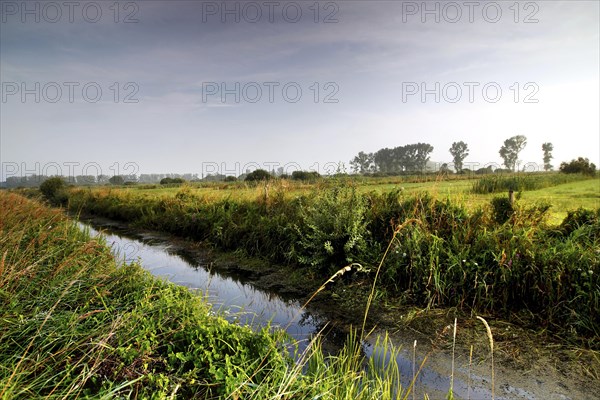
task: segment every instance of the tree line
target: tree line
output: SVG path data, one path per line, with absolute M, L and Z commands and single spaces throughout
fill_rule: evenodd
M 349 163 L 355 173 L 366 174 L 379 172 L 384 173 L 423 172 L 434 148 L 431 144 L 424 143 L 418 143 L 392 148 L 384 148 L 372 153 L 359 152 Z M 517 135 L 505 140 L 498 153 L 503 160 L 503 164 L 509 171 L 516 171 L 519 161 L 519 154 L 527 144 L 527 138 L 522 135 Z M 462 173 L 466 171 L 463 169 L 464 161 L 469 154 L 468 145 L 463 141 L 453 142 L 449 150 L 456 173 Z M 550 171 L 553 167 L 551 163 L 553 147 L 552 143 L 547 142 L 542 145 L 543 157 L 545 171 Z M 447 172 L 449 171 L 447 164 L 443 164 L 441 170 Z
M 361 151 L 354 159 L 349 162 L 354 171 L 358 173 L 368 173 L 379 172 L 388 173 L 411 172 L 423 172 L 430 158 L 429 156 L 435 147 L 426 143 L 418 143 L 414 144 L 410 144 L 393 148 L 383 148 L 374 153 L 365 153 Z

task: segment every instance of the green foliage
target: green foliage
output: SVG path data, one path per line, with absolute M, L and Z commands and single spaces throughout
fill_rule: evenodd
M 161 179 L 160 183 L 161 185 L 178 184 L 182 184 L 186 182 L 185 179 L 181 178 L 175 178 L 168 177 Z
M 579 174 L 568 175 L 553 173 L 555 174 L 542 174 L 536 175 L 528 174 L 494 175 L 484 177 L 478 180 L 473 184 L 472 193 L 483 194 L 506 192 L 510 190 L 517 191 L 528 191 L 541 189 L 558 185 L 577 181 L 590 178 Z
M 542 144 L 542 149 L 544 153 L 543 159 L 544 165 L 544 171 L 548 171 L 552 170 L 553 166 L 549 163 L 553 157 L 551 153 L 554 149 L 552 143 L 547 142 Z
M 453 161 L 456 171 L 459 172 L 463 170 L 463 162 L 465 158 L 469 155 L 469 150 L 467 144 L 462 141 L 454 142 L 449 150 L 453 157 Z
M 55 204 L 61 203 L 64 198 L 64 190 L 66 185 L 62 177 L 56 176 L 57 177 L 52 177 L 44 181 L 40 186 L 40 191 L 47 200 Z
M 237 177 L 233 176 L 226 176 L 224 180 L 226 182 L 233 182 L 237 181 Z
M 559 229 L 562 233 L 562 234 L 567 236 L 571 234 L 578 229 L 586 225 L 590 225 L 592 226 L 600 224 L 600 208 L 595 212 L 592 210 L 580 208 L 573 211 L 569 211 L 567 216 L 560 225 Z
M 294 230 L 297 236 L 293 249 L 293 258 L 297 259 L 300 264 L 319 268 L 329 273 L 333 272 L 350 263 L 359 261 L 365 253 L 367 246 L 367 234 L 365 217 L 366 207 L 364 199 L 356 193 L 355 188 L 344 189 L 335 188 L 309 202 L 301 203 L 298 222 L 294 226 Z
M 527 143 L 526 137 L 522 135 L 517 135 L 505 140 L 503 146 L 500 148 L 499 153 L 501 157 L 504 161 L 505 166 L 512 171 L 514 171 L 518 162 L 518 156 L 520 152 L 524 149 Z
M 515 210 L 509 198 L 505 196 L 500 197 L 494 197 L 491 202 L 492 210 L 492 217 L 497 223 L 502 224 L 509 220 L 513 214 Z
M 291 177 L 292 180 L 310 181 L 314 181 L 320 178 L 320 174 L 318 172 L 314 171 L 293 171 Z
M 579 158 L 568 163 L 565 162 L 561 163 L 559 170 L 563 173 L 568 174 L 583 174 L 585 175 L 594 176 L 596 172 L 596 167 L 594 163 L 590 163 L 589 159 L 580 157 Z
M 364 174 L 372 172 L 375 170 L 374 159 L 374 153 L 365 153 L 361 150 L 356 157 L 349 162 L 354 172 Z
M 426 165 L 433 148 L 430 144 L 424 143 L 418 143 L 392 148 L 383 148 L 374 153 L 365 154 L 364 152 L 360 152 L 350 163 L 355 172 L 359 172 L 363 174 L 372 172 L 385 173 L 414 172 L 424 172 Z
M 123 177 L 119 175 L 115 175 L 109 179 L 109 183 L 113 185 L 122 185 L 125 183 L 125 179 Z
M 258 169 L 246 175 L 245 181 L 251 182 L 262 181 L 267 181 L 273 178 L 273 176 L 267 171 L 262 169 Z
M 256 332 L 247 327 L 231 324 L 213 313 L 203 299 L 187 289 L 156 279 L 136 264 L 117 265 L 108 247 L 100 240 L 93 240 L 60 212 L 50 210 L 14 194 L 0 193 L 0 253 L 2 257 L 0 280 L 0 317 L 2 321 L 0 340 L 0 398 L 176 398 L 232 398 L 279 399 L 284 392 L 287 398 L 368 399 L 378 398 L 389 400 L 402 393 L 398 366 L 394 361 L 383 367 L 371 359 L 368 372 L 364 367 L 366 360 L 356 336 L 350 336 L 346 347 L 337 355 L 325 356 L 317 339 L 296 364 L 287 356 L 288 340 L 284 334 L 266 328 Z M 386 339 L 377 346 L 382 357 L 394 360 L 397 350 Z
M 1 278 L 0 316 L 4 322 L 0 342 L 0 391 L 9 397 L 45 397 L 54 392 L 54 396 L 94 396 L 99 393 L 127 394 L 135 393 L 139 398 L 165 397 L 176 391 L 183 397 L 228 395 L 242 384 L 258 384 L 274 369 L 287 367 L 290 361 L 283 355 L 281 337 L 230 324 L 220 317 L 211 314 L 207 305 L 186 289 L 155 279 L 137 264 L 117 266 L 108 248 L 98 241 L 92 240 L 60 214 L 51 212 L 15 196 L 0 195 L 2 236 L 0 243 L 0 252 L 9 258 L 3 263 L 4 273 Z M 22 218 L 36 216 L 24 222 Z
M 586 211 L 566 218 L 562 229 L 546 225 L 548 206 L 543 204 L 526 207 L 515 205 L 510 209 L 504 200 L 497 200 L 494 206 L 471 210 L 465 205 L 449 199 L 440 200 L 426 194 L 406 195 L 402 190 L 361 194 L 343 181 L 331 188 L 318 186 L 311 194 L 296 197 L 287 195 L 281 190 L 274 189 L 255 200 L 226 199 L 212 200 L 191 194 L 150 198 L 119 190 L 107 191 L 71 190 L 69 205 L 75 210 L 82 209 L 101 215 L 199 240 L 207 241 L 224 250 L 242 250 L 250 255 L 263 257 L 271 261 L 294 264 L 309 271 L 316 279 L 327 280 L 332 272 L 353 262 L 360 262 L 368 271 L 381 260 L 388 244 L 392 241 L 378 281 L 378 290 L 392 297 L 399 297 L 412 304 L 431 306 L 457 306 L 503 316 L 526 313 L 534 324 L 565 335 L 575 334 L 588 338 L 592 346 L 600 346 L 600 300 L 599 223 Z M 532 176 L 526 185 L 550 185 L 560 182 L 584 179 L 581 175 L 541 174 Z M 503 180 L 521 177 L 490 176 L 486 178 Z

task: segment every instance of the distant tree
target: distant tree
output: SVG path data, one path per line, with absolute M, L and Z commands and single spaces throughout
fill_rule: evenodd
M 430 158 L 429 156 L 434 147 L 426 143 L 417 143 L 403 146 L 399 146 L 394 148 L 384 148 L 379 150 L 373 154 L 373 160 L 374 170 L 384 174 L 405 172 L 423 172 L 425 169 Z M 354 161 L 359 161 L 356 157 Z
M 264 181 L 269 180 L 273 177 L 272 176 L 269 172 L 263 169 L 258 169 L 250 173 L 245 177 L 245 181 Z
M 182 184 L 186 182 L 185 179 L 181 178 L 175 178 L 168 177 L 161 179 L 160 182 L 161 185 L 172 184 Z
M 527 143 L 526 137 L 522 135 L 517 135 L 505 140 L 504 145 L 500 148 L 499 153 L 503 160 L 503 164 L 509 169 L 514 172 L 518 162 L 518 156 L 520 152 L 524 149 Z
M 109 183 L 113 185 L 123 185 L 125 181 L 123 177 L 118 175 L 115 175 L 108 180 Z
M 237 181 L 237 178 L 234 176 L 226 176 L 224 180 L 226 182 L 233 182 Z
M 569 174 L 576 173 L 580 173 L 588 175 L 594 175 L 596 171 L 596 167 L 595 164 L 591 163 L 588 158 L 579 157 L 576 161 L 575 159 L 568 163 L 562 162 L 559 168 L 560 172 Z
M 92 175 L 80 175 L 76 176 L 76 183 L 79 185 L 91 185 L 96 183 L 96 177 Z
M 373 153 L 365 153 L 362 151 L 349 162 L 354 172 L 363 174 L 373 172 L 375 168 L 374 157 Z
M 414 144 L 411 144 L 401 147 L 402 150 L 400 160 L 399 160 L 403 170 L 411 172 L 423 172 L 430 158 L 429 156 L 434 148 L 430 144 L 424 143 L 418 143 Z
M 455 169 L 457 173 L 461 172 L 463 169 L 463 162 L 465 158 L 469 155 L 469 150 L 467 144 L 462 141 L 454 142 L 449 150 L 453 157 L 453 161 Z
M 318 172 L 314 171 L 293 171 L 291 177 L 292 181 L 293 180 L 312 181 L 317 179 L 321 176 Z
M 373 161 L 376 167 L 377 171 L 385 173 L 395 172 L 398 171 L 398 166 L 396 160 L 395 153 L 393 149 L 383 148 L 374 153 L 373 157 Z
M 544 171 L 548 171 L 552 170 L 553 166 L 549 163 L 553 157 L 551 153 L 553 151 L 553 147 L 552 143 L 548 142 L 542 145 L 542 149 L 544 153 L 543 159 L 544 165 Z
M 487 166 L 487 167 L 480 168 L 474 171 L 476 175 L 477 174 L 489 174 L 494 172 L 491 166 Z

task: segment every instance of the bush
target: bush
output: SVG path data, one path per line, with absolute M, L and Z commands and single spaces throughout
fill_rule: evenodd
M 227 182 L 233 182 L 237 181 L 237 178 L 234 176 L 229 176 L 225 177 L 224 181 Z
M 567 217 L 564 219 L 559 228 L 562 233 L 567 236 L 569 235 L 577 229 L 584 225 L 592 225 L 600 223 L 600 208 L 595 212 L 592 210 L 580 208 L 573 211 L 569 211 Z
M 109 183 L 113 185 L 123 185 L 125 182 L 124 178 L 121 176 L 119 176 L 115 175 L 109 179 Z
M 258 169 L 246 175 L 245 181 L 266 181 L 272 179 L 272 175 L 267 171 L 262 169 Z
M 174 184 L 181 184 L 185 183 L 185 180 L 181 178 L 173 178 L 168 177 L 161 179 L 160 183 L 161 185 Z
M 354 188 L 350 189 L 334 188 L 301 206 L 299 223 L 295 224 L 294 229 L 298 237 L 295 243 L 293 252 L 299 263 L 321 269 L 327 273 L 331 273 L 352 262 L 359 262 L 365 255 L 367 248 L 367 238 L 368 234 L 366 216 L 367 207 L 364 197 L 358 194 Z
M 594 175 L 596 171 L 596 166 L 592 163 L 587 158 L 579 157 L 576 161 L 575 159 L 568 163 L 562 162 L 559 169 L 561 173 L 572 174 L 579 173 L 587 175 Z
M 313 181 L 319 178 L 320 176 L 319 172 L 313 171 L 294 171 L 291 176 L 292 180 Z
M 48 200 L 53 203 L 60 203 L 60 198 L 63 191 L 65 187 L 65 183 L 62 177 L 56 176 L 48 179 L 43 182 L 40 186 L 40 190 L 44 197 Z

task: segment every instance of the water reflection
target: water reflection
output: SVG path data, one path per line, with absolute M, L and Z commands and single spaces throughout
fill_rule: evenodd
M 283 329 L 298 342 L 305 343 L 315 333 L 322 329 L 324 322 L 300 308 L 301 304 L 294 300 L 286 300 L 277 294 L 258 290 L 233 276 L 226 276 L 212 272 L 206 262 L 195 258 L 187 252 L 156 237 L 150 236 L 140 237 L 104 227 L 100 228 L 102 233 L 88 224 L 79 223 L 83 227 L 89 229 L 91 235 L 96 236 L 101 234 L 117 258 L 126 262 L 139 261 L 142 266 L 154 275 L 174 283 L 203 293 L 215 312 L 218 312 L 231 322 L 258 327 L 263 327 L 270 323 L 274 327 Z

